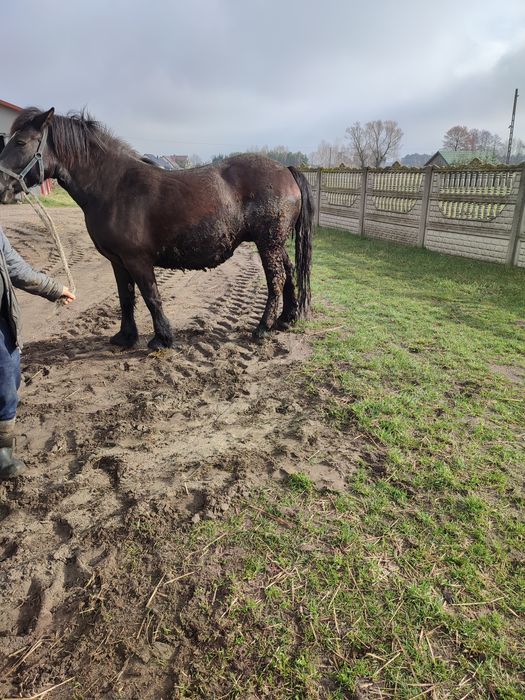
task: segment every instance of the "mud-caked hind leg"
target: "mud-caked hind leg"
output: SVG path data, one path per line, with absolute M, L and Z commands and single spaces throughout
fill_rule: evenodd
M 297 321 L 298 315 L 298 305 L 294 280 L 294 266 L 291 261 L 286 250 L 283 250 L 283 262 L 285 273 L 285 279 L 283 291 L 283 309 L 281 314 L 277 320 L 276 327 L 281 330 L 286 330 Z
M 279 303 L 282 295 L 286 277 L 281 247 L 270 249 L 258 245 L 258 247 L 266 278 L 268 290 L 268 297 L 265 309 L 260 321 L 253 333 L 254 338 L 262 338 L 272 329 L 276 321 Z

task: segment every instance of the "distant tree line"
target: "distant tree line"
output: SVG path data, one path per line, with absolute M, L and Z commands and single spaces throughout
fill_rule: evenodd
M 504 145 L 500 136 L 487 130 L 470 129 L 466 126 L 457 125 L 450 128 L 444 135 L 442 145 L 444 149 L 457 151 L 459 150 L 464 151 L 503 152 Z
M 337 167 L 341 165 L 353 167 L 382 167 L 398 158 L 403 134 L 397 122 L 390 120 L 374 120 L 363 125 L 358 121 L 346 129 L 344 140 L 340 139 L 333 142 L 321 141 L 316 150 L 309 155 L 310 165 L 317 167 Z M 442 139 L 442 149 L 477 152 L 473 157 L 499 162 L 505 162 L 507 151 L 507 145 L 499 135 L 484 129 L 469 128 L 465 126 L 454 126 L 447 130 Z M 433 154 L 427 153 L 411 153 L 400 159 L 401 164 L 411 167 L 423 167 Z M 525 142 L 519 138 L 514 140 L 510 163 L 525 162 Z
M 507 155 L 507 145 L 499 135 L 486 130 L 481 130 L 474 128 L 469 128 L 463 125 L 457 125 L 450 128 L 445 134 L 443 138 L 443 148 L 456 151 L 475 151 L 493 159 L 497 161 L 504 162 Z M 510 159 L 510 163 L 518 163 L 525 160 L 525 142 L 518 138 L 513 142 L 512 153 Z
M 287 166 L 337 167 L 341 166 L 358 167 L 382 167 L 396 160 L 399 156 L 404 131 L 395 120 L 374 120 L 362 124 L 358 120 L 346 128 L 344 136 L 332 142 L 322 139 L 316 150 L 307 155 L 300 151 L 293 152 L 287 147 L 282 145 L 271 148 L 266 146 L 249 148 L 246 152 L 262 154 Z M 500 136 L 485 129 L 479 129 L 456 125 L 446 131 L 442 140 L 442 149 L 477 152 L 474 157 L 480 157 L 492 161 L 505 162 L 507 147 Z M 401 164 L 411 167 L 423 167 L 433 154 L 423 153 L 413 153 L 406 155 L 400 159 Z M 515 139 L 510 163 L 519 163 L 525 161 L 525 143 L 520 139 Z M 216 163 L 239 152 L 227 154 L 217 154 L 212 157 L 211 162 Z M 202 162 L 198 156 L 191 156 L 190 161 L 194 165 Z

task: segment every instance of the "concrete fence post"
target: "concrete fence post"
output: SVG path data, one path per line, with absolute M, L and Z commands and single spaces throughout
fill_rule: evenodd
M 366 166 L 362 171 L 361 188 L 360 198 L 359 225 L 358 235 L 364 236 L 365 228 L 366 204 L 367 192 L 367 187 L 368 169 Z
M 320 220 L 321 198 L 322 172 L 321 168 L 319 168 L 317 172 L 317 184 L 316 211 L 315 222 L 317 227 L 321 226 L 320 225 Z
M 432 190 L 433 176 L 433 166 L 427 166 L 425 169 L 421 209 L 421 215 L 419 225 L 418 239 L 417 242 L 418 247 L 424 248 L 430 200 Z
M 523 167 L 520 174 L 520 180 L 516 203 L 515 206 L 506 258 L 506 264 L 511 265 L 516 264 L 515 258 L 524 214 L 525 204 L 525 167 Z

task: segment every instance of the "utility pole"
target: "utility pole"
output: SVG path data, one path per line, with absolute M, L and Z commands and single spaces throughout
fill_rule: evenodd
M 518 89 L 516 89 L 515 92 L 513 107 L 511 123 L 509 127 L 510 130 L 509 135 L 507 154 L 506 160 L 506 164 L 509 164 L 511 154 L 512 146 L 513 134 L 516 108 L 518 95 Z

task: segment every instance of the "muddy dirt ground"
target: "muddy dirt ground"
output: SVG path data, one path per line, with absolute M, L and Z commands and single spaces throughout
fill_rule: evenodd
M 75 696 L 70 685 L 53 691 L 53 698 L 85 697 L 176 698 L 173 678 L 185 662 L 178 645 L 163 644 L 163 664 L 148 664 L 149 652 L 131 668 L 122 668 L 117 655 L 99 651 L 106 649 L 86 611 L 86 599 L 118 577 L 119 550 L 132 522 L 158 513 L 171 533 L 186 529 L 200 520 L 221 517 L 237 497 L 246 497 L 252 489 L 296 471 L 308 472 L 319 487 L 344 488 L 345 477 L 354 467 L 358 454 L 354 442 L 343 443 L 323 424 L 301 385 L 300 368 L 309 352 L 307 335 L 280 332 L 259 345 L 250 336 L 265 303 L 265 282 L 255 249 L 245 245 L 223 266 L 208 272 L 157 271 L 166 311 L 177 333 L 174 349 L 151 354 L 145 345 L 151 334 L 151 321 L 142 300 L 136 309 L 141 342 L 126 352 L 108 345 L 108 337 L 118 329 L 118 304 L 110 264 L 96 252 L 86 232 L 79 209 L 57 209 L 53 211 L 77 285 L 78 302 L 58 310 L 46 300 L 19 293 L 24 320 L 23 378 L 18 423 L 18 451 L 28 464 L 27 475 L 0 485 L 0 697 L 28 697 L 71 677 L 77 678 Z M 40 221 L 26 205 L 1 207 L 1 224 L 18 251 L 37 268 L 61 277 L 59 259 Z M 124 591 L 114 586 L 113 604 L 122 611 L 134 606 L 125 596 L 148 597 L 150 590 Z M 169 551 L 162 553 L 162 565 L 170 571 Z M 134 618 L 129 613 L 130 637 L 136 638 Z

